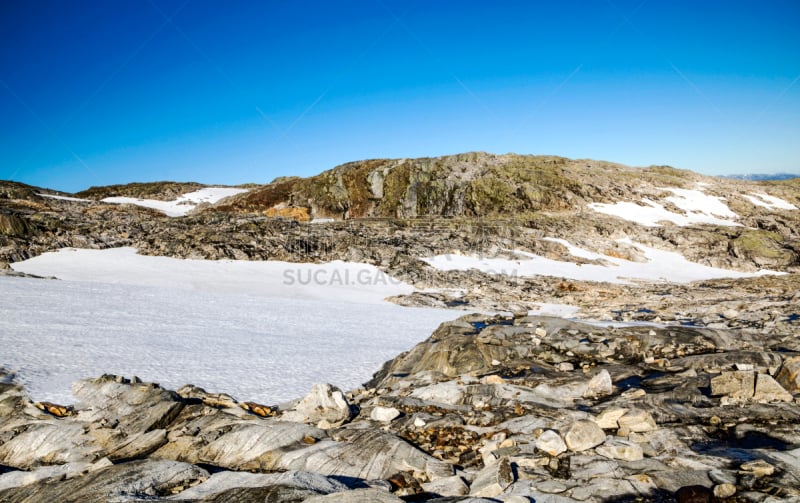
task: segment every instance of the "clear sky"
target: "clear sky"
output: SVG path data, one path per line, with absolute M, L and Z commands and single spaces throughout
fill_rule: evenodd
M 376 0 L 351 1 L 71 0 L 4 0 L 0 2 L 0 177 L 72 192 L 94 185 L 168 179 L 231 184 L 269 181 L 280 175 L 311 175 L 344 162 L 368 158 L 432 156 L 478 150 L 601 159 L 636 165 L 667 164 L 708 174 L 800 172 L 800 3 L 796 0 L 730 0 L 462 1 Z

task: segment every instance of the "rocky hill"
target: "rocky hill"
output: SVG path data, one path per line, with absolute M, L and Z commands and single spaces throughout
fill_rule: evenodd
M 503 217 L 547 211 L 555 212 L 585 208 L 589 203 L 604 203 L 630 199 L 634 196 L 657 196 L 665 187 L 692 188 L 699 183 L 712 184 L 715 193 L 725 194 L 736 193 L 746 186 L 731 180 L 707 177 L 666 166 L 635 168 L 603 161 L 575 160 L 560 157 L 507 154 L 501 155 L 474 152 L 437 158 L 368 160 L 344 164 L 311 178 L 282 178 L 235 199 L 220 208 L 225 211 L 254 212 L 291 208 L 307 212 L 311 218 L 365 218 Z M 780 184 L 773 184 L 773 190 L 792 199 L 798 195 L 785 192 Z
M 652 185 L 687 186 L 697 175 L 665 167 L 636 170 L 612 163 L 578 160 L 549 156 L 497 155 L 476 152 L 438 158 L 369 160 L 345 164 L 310 178 L 283 178 L 223 205 L 222 210 L 247 212 L 292 208 L 307 212 L 311 218 L 334 218 L 505 217 L 522 213 L 576 209 L 590 202 L 600 202 L 629 191 L 634 187 Z

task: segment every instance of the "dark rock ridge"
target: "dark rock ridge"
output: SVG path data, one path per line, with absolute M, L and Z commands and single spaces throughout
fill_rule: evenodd
M 800 492 L 800 352 L 785 349 L 793 333 L 765 336 L 730 330 L 683 327 L 612 327 L 544 317 L 493 317 L 470 315 L 442 325 L 429 339 L 387 363 L 364 388 L 345 393 L 329 385 L 316 385 L 305 398 L 281 405 L 258 405 L 188 385 L 175 392 L 136 379 L 108 376 L 77 382 L 73 390 L 80 401 L 73 407 L 35 402 L 7 375 L 0 385 L 0 501 L 56 501 L 432 501 L 562 501 L 701 501 L 687 496 L 701 494 L 720 502 L 797 501 Z

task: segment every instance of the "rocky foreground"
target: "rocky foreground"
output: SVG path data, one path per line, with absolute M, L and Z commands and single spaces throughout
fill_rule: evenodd
M 345 393 L 328 385 L 316 385 L 305 398 L 279 405 L 243 402 L 189 385 L 174 392 L 142 381 L 109 375 L 76 383 L 73 390 L 80 402 L 73 407 L 32 401 L 9 374 L 0 385 L 0 501 L 214 501 L 379 502 L 412 501 L 598 502 L 603 501 L 800 501 L 800 346 L 794 333 L 766 335 L 746 331 L 678 326 L 604 326 L 543 317 L 504 318 L 469 315 L 443 325 L 427 340 L 389 362 L 361 389 Z

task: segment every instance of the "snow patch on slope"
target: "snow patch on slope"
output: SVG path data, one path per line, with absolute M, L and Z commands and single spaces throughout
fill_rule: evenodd
M 765 270 L 754 273 L 747 273 L 711 267 L 688 261 L 679 253 L 660 250 L 626 240 L 618 240 L 641 249 L 647 259 L 644 263 L 634 262 L 610 256 L 600 255 L 581 249 L 570 244 L 568 248 L 574 256 L 586 258 L 601 258 L 613 265 L 583 264 L 554 260 L 524 251 L 514 250 L 515 253 L 526 258 L 519 260 L 480 257 L 452 254 L 435 256 L 421 259 L 435 268 L 443 271 L 455 270 L 464 271 L 473 269 L 490 274 L 529 277 L 538 276 L 552 276 L 584 281 L 607 282 L 625 284 L 635 280 L 680 283 L 719 278 L 739 278 L 781 273 Z M 549 239 L 558 242 L 563 240 Z
M 707 224 L 725 226 L 741 226 L 734 220 L 739 217 L 724 203 L 722 198 L 708 195 L 699 190 L 667 188 L 662 190 L 667 190 L 675 194 L 664 199 L 686 212 L 681 214 L 670 211 L 661 204 L 647 198 L 643 199 L 642 204 L 627 202 L 619 202 L 611 204 L 603 203 L 592 203 L 588 206 L 595 211 L 617 217 L 649 227 L 659 227 L 661 222 L 671 222 L 679 226 L 687 226 L 697 224 Z
M 43 197 L 57 200 L 61 200 L 75 202 L 92 202 L 92 201 L 85 199 L 78 198 L 51 194 L 41 193 L 37 193 L 36 195 Z
M 627 220 L 649 227 L 658 227 L 663 222 L 670 222 L 679 226 L 687 226 L 697 224 L 707 224 L 723 226 L 741 226 L 735 221 L 740 217 L 728 207 L 723 198 L 706 194 L 703 190 L 710 185 L 706 183 L 698 183 L 695 190 L 675 188 L 664 188 L 658 189 L 670 191 L 674 195 L 666 197 L 664 201 L 672 204 L 685 212 L 685 214 L 676 213 L 668 210 L 665 206 L 645 197 L 640 203 L 623 201 L 611 204 L 605 203 L 592 203 L 587 206 L 595 211 Z M 741 194 L 746 199 L 755 205 L 775 210 L 798 210 L 796 206 L 780 198 L 761 193 Z
M 204 203 L 213 204 L 225 198 L 249 191 L 246 189 L 219 187 L 208 187 L 189 193 L 185 194 L 172 201 L 164 201 L 125 197 L 109 197 L 102 199 L 103 202 L 117 204 L 132 204 L 158 210 L 171 217 L 178 217 L 186 215 L 200 204 Z
M 799 209 L 796 206 L 784 200 L 777 197 L 762 193 L 752 193 L 748 195 L 743 195 L 743 197 L 749 200 L 754 205 L 771 209 L 795 210 Z

